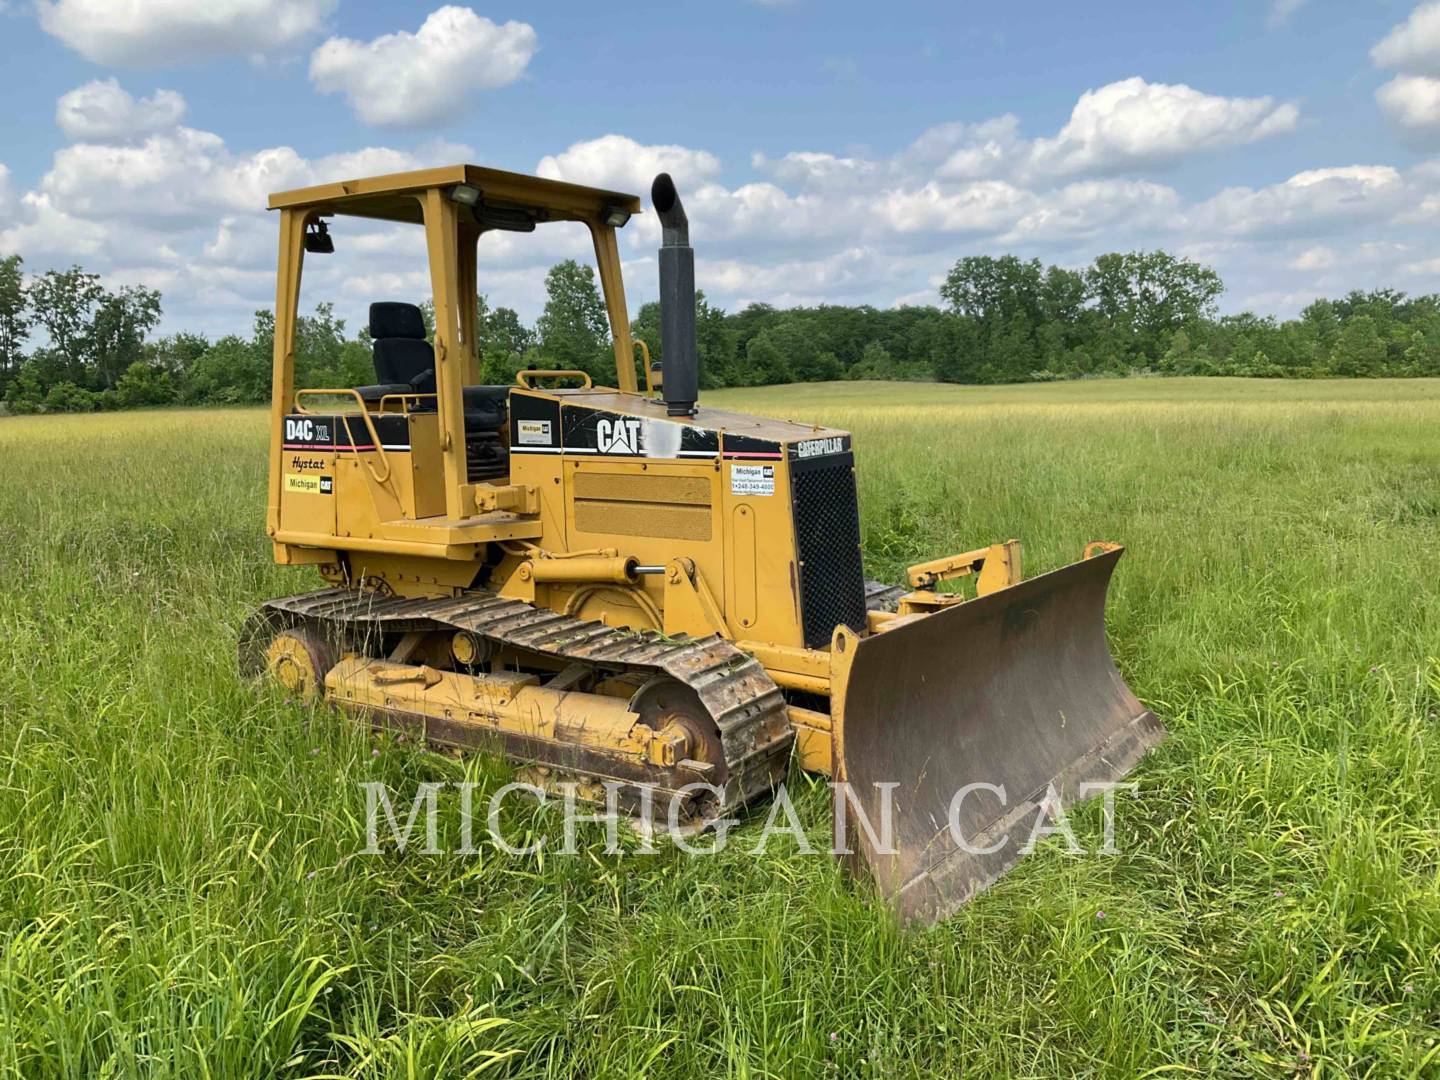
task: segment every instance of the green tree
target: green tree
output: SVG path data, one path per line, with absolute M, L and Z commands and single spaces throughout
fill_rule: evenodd
M 547 301 L 537 324 L 538 344 L 547 365 L 585 371 L 598 378 L 604 378 L 613 364 L 613 354 L 609 349 L 607 313 L 598 290 L 593 269 L 571 259 L 551 267 L 545 278 Z
M 1012 255 L 997 258 L 986 256 L 967 256 L 953 266 L 940 288 L 940 295 L 952 313 L 975 318 L 981 325 L 1007 321 L 1017 314 L 1024 314 L 1033 325 L 1042 319 L 1043 270 L 1038 258 L 1026 262 Z
M 52 348 L 59 357 L 68 380 L 78 385 L 84 382 L 94 354 L 93 322 L 95 309 L 106 296 L 98 275 L 87 273 L 77 265 L 65 271 L 51 270 L 32 282 L 29 288 L 29 298 L 36 319 L 45 330 Z
M 0 259 L 0 392 L 17 375 L 24 357 L 23 352 L 32 322 L 22 268 L 24 260 L 17 254 Z
M 525 327 L 516 311 L 508 307 L 501 306 L 489 311 L 483 322 L 483 342 L 486 348 L 496 348 L 508 354 L 522 354 L 535 344 L 535 335 L 529 328 Z
M 1215 271 L 1196 262 L 1161 251 L 1100 255 L 1084 277 L 1096 313 L 1114 336 L 1118 351 L 1131 363 L 1152 363 L 1163 354 L 1171 335 L 1181 327 L 1214 317 L 1217 300 L 1223 292 L 1223 283 Z
M 1024 261 L 1010 254 L 1002 257 L 970 256 L 957 261 L 939 290 L 951 313 L 974 322 L 981 358 L 967 380 L 988 382 L 1026 379 L 1030 372 L 1043 367 L 1042 347 L 1035 330 L 1045 322 L 1047 300 L 1070 313 L 1065 294 L 1071 283 L 1061 272 L 1055 274 L 1048 292 L 1045 271 L 1038 259 Z
M 1189 374 L 1192 358 L 1192 345 L 1189 334 L 1182 327 L 1172 335 L 1169 346 L 1157 365 L 1159 370 L 1172 374 Z
M 5 388 L 5 402 L 8 409 L 13 413 L 25 414 L 38 412 L 43 406 L 48 384 L 43 367 L 43 362 L 32 356 L 21 363 L 14 377 Z
M 274 318 L 269 309 L 255 312 L 250 339 L 229 335 L 219 339 L 194 361 L 182 392 L 183 399 L 192 402 L 213 402 L 223 404 L 256 403 L 269 400 L 273 358 Z
M 94 364 L 106 388 L 114 388 L 122 373 L 142 359 L 145 336 L 157 326 L 161 316 L 161 298 L 159 292 L 143 287 L 127 286 L 114 293 L 103 291 L 95 308 L 89 335 Z
M 345 321 L 334 314 L 333 304 L 326 302 L 317 305 L 312 315 L 302 315 L 297 319 L 295 334 L 295 380 L 298 387 L 348 387 L 367 384 L 374 379 L 372 350 L 359 341 L 347 339 L 345 332 Z M 273 320 L 269 334 L 273 339 Z
M 859 362 L 849 372 L 850 378 L 892 380 L 901 377 L 894 358 L 884 345 L 877 341 L 872 341 L 866 345 Z
M 171 403 L 175 398 L 175 386 L 169 373 L 144 361 L 137 360 L 130 365 L 118 380 L 115 389 L 116 402 L 123 407 L 159 406 Z
M 1410 374 L 1418 376 L 1433 376 L 1440 375 L 1440 335 L 1434 330 L 1426 331 L 1417 329 L 1411 334 L 1409 343 L 1404 354 L 1404 359 Z
M 145 354 L 147 361 L 156 367 L 182 380 L 187 377 L 196 362 L 210 347 L 210 343 L 202 334 L 185 331 L 180 331 L 146 345 Z
M 736 339 L 724 309 L 710 304 L 702 290 L 697 290 L 696 311 L 697 359 L 699 367 L 700 388 L 705 389 L 718 388 L 729 384 L 737 360 Z
M 101 407 L 101 396 L 93 391 L 79 386 L 66 379 L 51 386 L 44 399 L 44 407 L 47 412 L 93 412 Z
M 723 310 L 709 303 L 702 289 L 696 292 L 696 345 L 700 389 L 712 389 L 744 382 L 744 373 L 737 369 L 737 334 L 733 321 Z M 653 363 L 662 360 L 662 349 L 660 337 L 660 307 L 658 301 L 649 301 L 642 305 L 631 325 L 632 339 L 645 341 Z M 641 371 L 640 378 L 643 386 L 644 375 Z
M 1372 377 L 1382 374 L 1387 356 L 1386 346 L 1371 315 L 1363 314 L 1347 319 L 1337 342 L 1332 360 L 1332 367 L 1336 374 L 1354 377 Z
M 746 347 L 745 382 L 751 385 L 761 385 L 797 381 L 785 345 L 785 332 L 777 328 L 767 328 L 751 339 Z
M 981 381 L 982 361 L 978 328 L 972 319 L 957 317 L 936 319 L 929 330 L 927 346 L 931 370 L 938 381 L 957 383 L 975 383 Z

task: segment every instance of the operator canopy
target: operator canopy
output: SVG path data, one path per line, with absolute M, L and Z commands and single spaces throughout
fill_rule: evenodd
M 325 215 L 330 213 L 417 224 L 424 223 L 420 199 L 429 190 L 448 187 L 450 199 L 470 208 L 476 222 L 485 230 L 530 231 L 540 222 L 570 220 L 621 228 L 641 207 L 638 196 L 472 165 L 462 164 L 325 184 L 275 193 L 268 198 L 269 209 L 314 209 Z

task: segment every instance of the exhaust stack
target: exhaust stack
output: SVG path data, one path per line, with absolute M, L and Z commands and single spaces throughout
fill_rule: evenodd
M 662 245 L 658 252 L 661 321 L 662 391 L 669 416 L 688 416 L 695 414 L 698 395 L 698 360 L 696 344 L 694 253 L 689 244 L 688 220 L 674 184 L 668 173 L 660 173 L 654 180 L 651 193 L 652 203 L 662 225 Z

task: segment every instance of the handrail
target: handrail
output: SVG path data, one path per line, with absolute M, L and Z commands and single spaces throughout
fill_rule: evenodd
M 636 338 L 632 344 L 641 350 L 642 356 L 642 363 L 645 379 L 645 387 L 647 395 L 654 395 L 654 389 L 652 384 L 651 361 L 648 345 L 643 339 Z
M 536 389 L 527 379 L 532 378 L 578 378 L 582 380 L 582 389 L 590 389 L 593 385 L 593 381 L 588 373 L 582 371 L 565 369 L 528 369 L 517 372 L 516 376 L 517 384 L 526 389 Z
M 434 398 L 438 400 L 438 394 L 400 393 L 402 394 L 387 394 L 382 396 L 379 401 L 377 411 L 382 414 L 386 414 L 388 403 L 399 400 L 401 408 L 401 415 L 410 415 L 409 402 L 413 401 L 417 402 L 423 398 Z
M 366 465 L 377 484 L 382 485 L 389 481 L 391 474 L 391 466 L 388 457 L 360 394 L 353 388 L 314 388 L 296 390 L 294 408 L 303 415 L 311 412 L 301 405 L 301 398 L 306 395 L 317 396 L 351 396 L 359 406 L 359 414 L 363 419 L 375 449 L 378 453 L 384 468 L 383 476 L 377 473 L 372 463 L 367 460 Z M 347 416 L 352 414 L 337 414 Z

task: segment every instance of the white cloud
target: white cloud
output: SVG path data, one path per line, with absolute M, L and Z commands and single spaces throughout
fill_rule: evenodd
M 938 170 L 938 175 L 956 179 L 976 179 L 998 175 L 1023 162 L 1030 152 L 1030 145 L 1020 138 L 1018 117 L 1007 115 L 975 125 L 946 125 L 926 133 L 915 145 L 915 151 L 922 155 L 945 144 L 952 146 Z
M 558 179 L 648 196 L 651 183 L 656 174 L 663 171 L 674 174 L 678 183 L 687 185 L 692 190 L 701 181 L 710 179 L 720 171 L 718 158 L 708 152 L 677 145 L 643 145 L 628 137 L 616 134 L 608 134 L 598 138 L 575 143 L 560 154 L 543 156 L 536 168 L 537 175 L 551 179 Z
M 329 181 L 414 169 L 435 163 L 429 156 L 379 147 L 307 160 L 291 147 L 271 147 L 247 154 L 233 154 L 218 135 L 180 126 L 129 145 L 79 143 L 57 151 L 50 171 L 41 179 L 39 191 L 71 213 L 100 221 L 123 220 L 181 227 L 212 221 L 219 214 L 262 214 L 269 193 Z
M 932 180 L 916 190 L 897 190 L 888 193 L 878 206 L 880 215 L 896 232 L 909 233 L 933 230 L 954 233 L 992 233 L 1002 231 L 1016 222 L 1034 207 L 1034 195 L 1004 181 L 975 181 L 951 190 Z
M 1170 164 L 1193 152 L 1236 146 L 1295 129 L 1300 113 L 1293 103 L 1276 104 L 1273 98 L 1229 98 L 1206 94 L 1182 84 L 1152 84 L 1137 76 L 1082 94 L 1063 130 L 1053 139 L 1040 139 L 1034 144 L 1031 156 L 1034 166 L 1055 172 L 1106 171 Z
M 1272 0 L 1270 12 L 1268 18 L 1268 23 L 1273 27 L 1285 24 L 1297 10 L 1303 6 L 1308 0 Z
M 1299 108 L 1292 103 L 1277 103 L 1272 97 L 1246 98 L 1211 95 L 1181 84 L 1151 83 L 1135 76 L 1084 92 L 1074 105 L 1067 123 L 1052 137 L 1022 138 L 1018 117 L 1007 114 L 977 123 L 946 123 L 925 131 L 901 158 L 901 165 L 933 167 L 936 176 L 956 180 L 1004 178 L 1029 183 L 1060 177 L 1115 174 L 1172 166 L 1187 157 L 1249 143 L 1294 130 L 1299 120 Z
M 115 78 L 93 81 L 68 92 L 57 100 L 56 121 L 62 132 L 71 139 L 100 141 L 121 140 L 141 136 L 176 126 L 185 113 L 186 103 L 178 92 L 161 89 L 148 98 L 136 99 L 123 89 Z
M 1339 261 L 1339 257 L 1333 249 L 1322 245 L 1306 248 L 1298 256 L 1286 264 L 1289 268 L 1302 271 L 1315 271 L 1328 270 L 1336 266 Z
M 1370 55 L 1376 66 L 1395 69 L 1412 74 L 1440 75 L 1440 2 L 1430 2 L 1416 7 L 1405 22 L 1394 27 L 1385 38 L 1372 47 Z
M 513 21 L 499 25 L 462 6 L 443 6 L 430 14 L 415 34 L 404 31 L 380 36 L 367 43 L 340 37 L 330 38 L 313 52 L 308 75 L 320 93 L 342 93 L 361 119 L 377 126 L 408 128 L 432 126 L 467 114 L 474 105 L 475 91 L 506 86 L 521 77 L 538 47 L 538 35 L 529 24 Z
M 866 184 L 876 176 L 880 167 L 874 162 L 855 157 L 843 157 L 821 152 L 793 151 L 774 161 L 761 154 L 752 155 L 752 167 L 767 173 L 779 182 L 806 190 L 819 191 L 834 191 L 850 189 Z
M 1362 223 L 1391 218 L 1406 207 L 1411 195 L 1399 171 L 1390 166 L 1360 165 L 1303 171 L 1283 182 L 1259 189 L 1229 188 L 1197 207 L 1191 221 L 1203 231 L 1240 236 L 1318 235 Z
M 1164 230 L 1179 212 L 1181 200 L 1177 192 L 1168 186 L 1142 180 L 1097 179 L 1076 182 L 1038 197 L 1035 205 L 1003 239 L 1010 241 L 1039 240 L 1043 242 L 1102 236 L 1110 236 L 1122 229 L 1129 231 L 1144 229 Z
M 115 281 L 143 281 L 164 289 L 168 325 L 194 326 L 213 333 L 242 328 L 254 309 L 270 305 L 273 298 L 276 219 L 265 210 L 268 193 L 322 182 L 428 166 L 439 160 L 471 157 L 469 148 L 426 146 L 411 152 L 378 146 L 309 160 L 285 145 L 237 154 L 215 133 L 177 126 L 124 144 L 81 142 L 62 148 L 36 186 L 17 200 L 0 199 L 0 253 L 21 252 L 33 270 L 77 261 Z M 404 233 L 362 221 L 346 221 L 339 231 L 342 258 L 312 260 L 306 267 L 305 304 L 331 298 L 346 306 L 348 278 L 391 271 L 398 265 L 424 270 L 423 239 L 415 228 Z M 364 308 L 343 312 L 355 320 Z
M 1412 136 L 1421 138 L 1440 134 L 1440 79 L 1424 76 L 1402 74 L 1395 77 L 1376 91 L 1376 99 L 1386 116 Z
M 579 141 L 532 164 L 539 174 L 646 195 L 655 172 L 674 174 L 691 218 L 700 282 L 714 301 L 731 310 L 751 300 L 782 304 L 936 302 L 935 283 L 961 254 L 1007 252 L 1080 267 L 1101 251 L 1161 247 L 1214 264 L 1232 288 L 1228 299 L 1329 294 L 1422 276 L 1400 268 L 1423 260 L 1440 230 L 1440 160 L 1403 169 L 1372 163 L 1308 169 L 1276 184 L 1228 188 L 1197 202 L 1145 172 L 1183 153 L 1266 136 L 1291 121 L 1270 99 L 1221 98 L 1134 79 L 1093 91 L 1078 101 L 1067 125 L 1047 139 L 1027 139 L 1015 116 L 935 126 L 893 156 L 816 147 L 726 164 L 699 146 L 645 143 L 614 132 Z M 112 82 L 91 84 L 69 94 L 56 116 L 75 141 L 56 152 L 45 175 L 13 192 L 0 169 L 0 253 L 20 250 L 33 270 L 77 261 L 118 281 L 145 281 L 166 289 L 167 328 L 189 326 L 215 333 L 238 329 L 272 299 L 276 222 L 263 208 L 271 191 L 470 158 L 464 146 L 369 147 L 345 154 L 309 159 L 290 146 L 232 149 L 219 135 L 183 125 L 183 101 L 157 92 L 138 100 Z M 332 299 L 355 326 L 372 298 L 423 298 L 429 289 L 420 230 L 342 218 L 335 222 L 337 255 L 307 261 L 304 304 Z M 487 234 L 480 249 L 482 287 L 493 303 L 516 307 L 527 320 L 539 314 L 545 270 L 558 259 L 591 257 L 587 230 L 572 223 L 521 234 Z M 655 295 L 656 217 L 643 213 L 621 233 L 632 309 Z
M 105 0 L 35 0 L 41 28 L 96 64 L 124 67 L 172 66 L 227 53 L 255 55 L 290 46 L 322 29 L 326 17 L 334 10 L 337 0 Z

